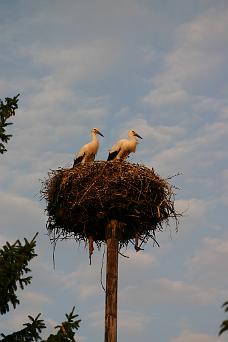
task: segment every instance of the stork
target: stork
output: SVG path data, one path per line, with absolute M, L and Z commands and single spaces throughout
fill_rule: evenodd
M 136 147 L 138 143 L 137 137 L 138 138 L 142 139 L 142 137 L 137 134 L 134 130 L 130 130 L 129 132 L 128 130 L 128 139 L 123 139 L 119 140 L 116 144 L 115 143 L 109 153 L 107 161 L 116 160 L 125 160 L 131 152 L 135 152 L 136 151 Z
M 84 164 L 87 162 L 89 162 L 94 161 L 95 157 L 96 154 L 99 148 L 99 141 L 97 137 L 97 134 L 101 135 L 103 138 L 103 134 L 96 128 L 92 128 L 91 133 L 92 140 L 88 143 L 81 147 L 81 148 L 74 161 L 73 167 L 75 167 L 78 163 Z

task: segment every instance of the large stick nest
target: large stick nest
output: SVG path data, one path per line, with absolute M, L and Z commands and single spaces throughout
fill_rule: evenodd
M 56 237 L 61 238 L 66 238 L 72 236 L 78 241 L 87 239 L 90 237 L 99 244 L 106 241 L 107 235 L 107 226 L 111 219 L 119 220 L 118 236 L 119 240 L 122 245 L 127 244 L 130 239 L 139 238 L 142 242 L 146 242 L 149 237 L 155 238 L 155 230 L 162 230 L 164 224 L 169 223 L 169 219 L 173 217 L 177 224 L 178 215 L 175 210 L 174 205 L 174 194 L 173 187 L 169 184 L 167 180 L 163 179 L 151 169 L 141 165 L 117 161 L 113 162 L 98 161 L 66 169 L 60 169 L 51 171 L 47 180 L 43 182 L 42 193 L 47 202 L 47 206 L 46 210 L 48 215 L 47 230 Z

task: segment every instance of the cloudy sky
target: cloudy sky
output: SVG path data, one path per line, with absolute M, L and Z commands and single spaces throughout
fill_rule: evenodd
M 162 342 L 208 342 L 225 341 L 224 337 L 217 338 L 220 323 L 226 317 L 220 305 L 228 298 L 227 262 L 228 256 L 227 209 L 228 203 L 228 102 L 227 98 L 228 88 L 228 0 L 115 0 L 39 0 L 10 0 L 0 2 L 0 99 L 20 93 L 19 107 L 11 131 L 13 137 L 8 145 L 8 152 L 0 158 L 0 243 L 26 237 L 30 240 L 38 231 L 37 246 L 38 256 L 32 263 L 33 284 L 20 294 L 21 304 L 17 309 L 1 318 L 0 332 L 8 333 L 21 328 L 28 314 L 36 315 L 41 311 L 47 324 L 46 334 L 50 334 L 55 326 L 74 305 L 82 321 L 78 341 L 103 341 L 104 294 L 100 282 L 103 251 L 95 251 L 90 267 L 86 249 L 72 241 L 58 243 L 55 256 L 56 268 L 52 265 L 52 247 L 46 232 L 45 202 L 40 202 L 41 181 L 51 169 L 71 166 L 74 155 L 84 143 L 89 141 L 91 127 L 99 127 L 104 135 L 97 159 L 106 159 L 108 150 L 117 138 L 124 137 L 129 129 L 135 129 L 143 138 L 131 160 L 154 168 L 163 178 L 178 173 L 183 174 L 171 180 L 179 189 L 176 198 L 176 208 L 184 212 L 177 234 L 173 225 L 157 236 L 161 248 L 149 243 L 140 254 L 131 249 L 123 252 L 131 258 L 120 258 L 118 335 L 121 342 L 151 341 Z

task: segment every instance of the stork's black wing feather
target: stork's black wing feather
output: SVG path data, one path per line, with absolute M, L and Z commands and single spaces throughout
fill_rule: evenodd
M 116 151 L 114 151 L 109 153 L 107 161 L 110 161 L 115 159 L 115 158 L 118 154 L 120 150 L 120 149 Z
M 85 153 L 82 155 L 77 157 L 74 161 L 73 167 L 74 167 L 80 163 L 81 163 L 85 155 Z

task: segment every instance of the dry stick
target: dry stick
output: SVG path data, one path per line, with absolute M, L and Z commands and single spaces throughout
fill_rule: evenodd
M 102 169 L 100 173 L 99 173 L 97 177 L 96 176 L 92 183 L 86 190 L 81 198 L 78 203 L 78 205 L 80 204 L 88 191 L 93 187 L 97 180 L 99 180 L 99 178 L 102 174 L 104 172 L 104 168 L 105 169 L 107 164 L 105 164 Z
M 104 249 L 102 257 L 102 264 L 100 274 L 100 281 L 102 288 L 104 291 L 105 292 L 106 292 L 105 288 L 103 284 L 103 270 L 104 260 L 105 250 L 105 246 L 104 244 Z
M 117 299 L 118 277 L 118 236 L 117 232 L 118 226 L 118 220 L 111 220 L 107 227 L 107 253 L 106 276 L 106 290 L 105 313 L 105 337 L 104 342 L 117 342 Z

